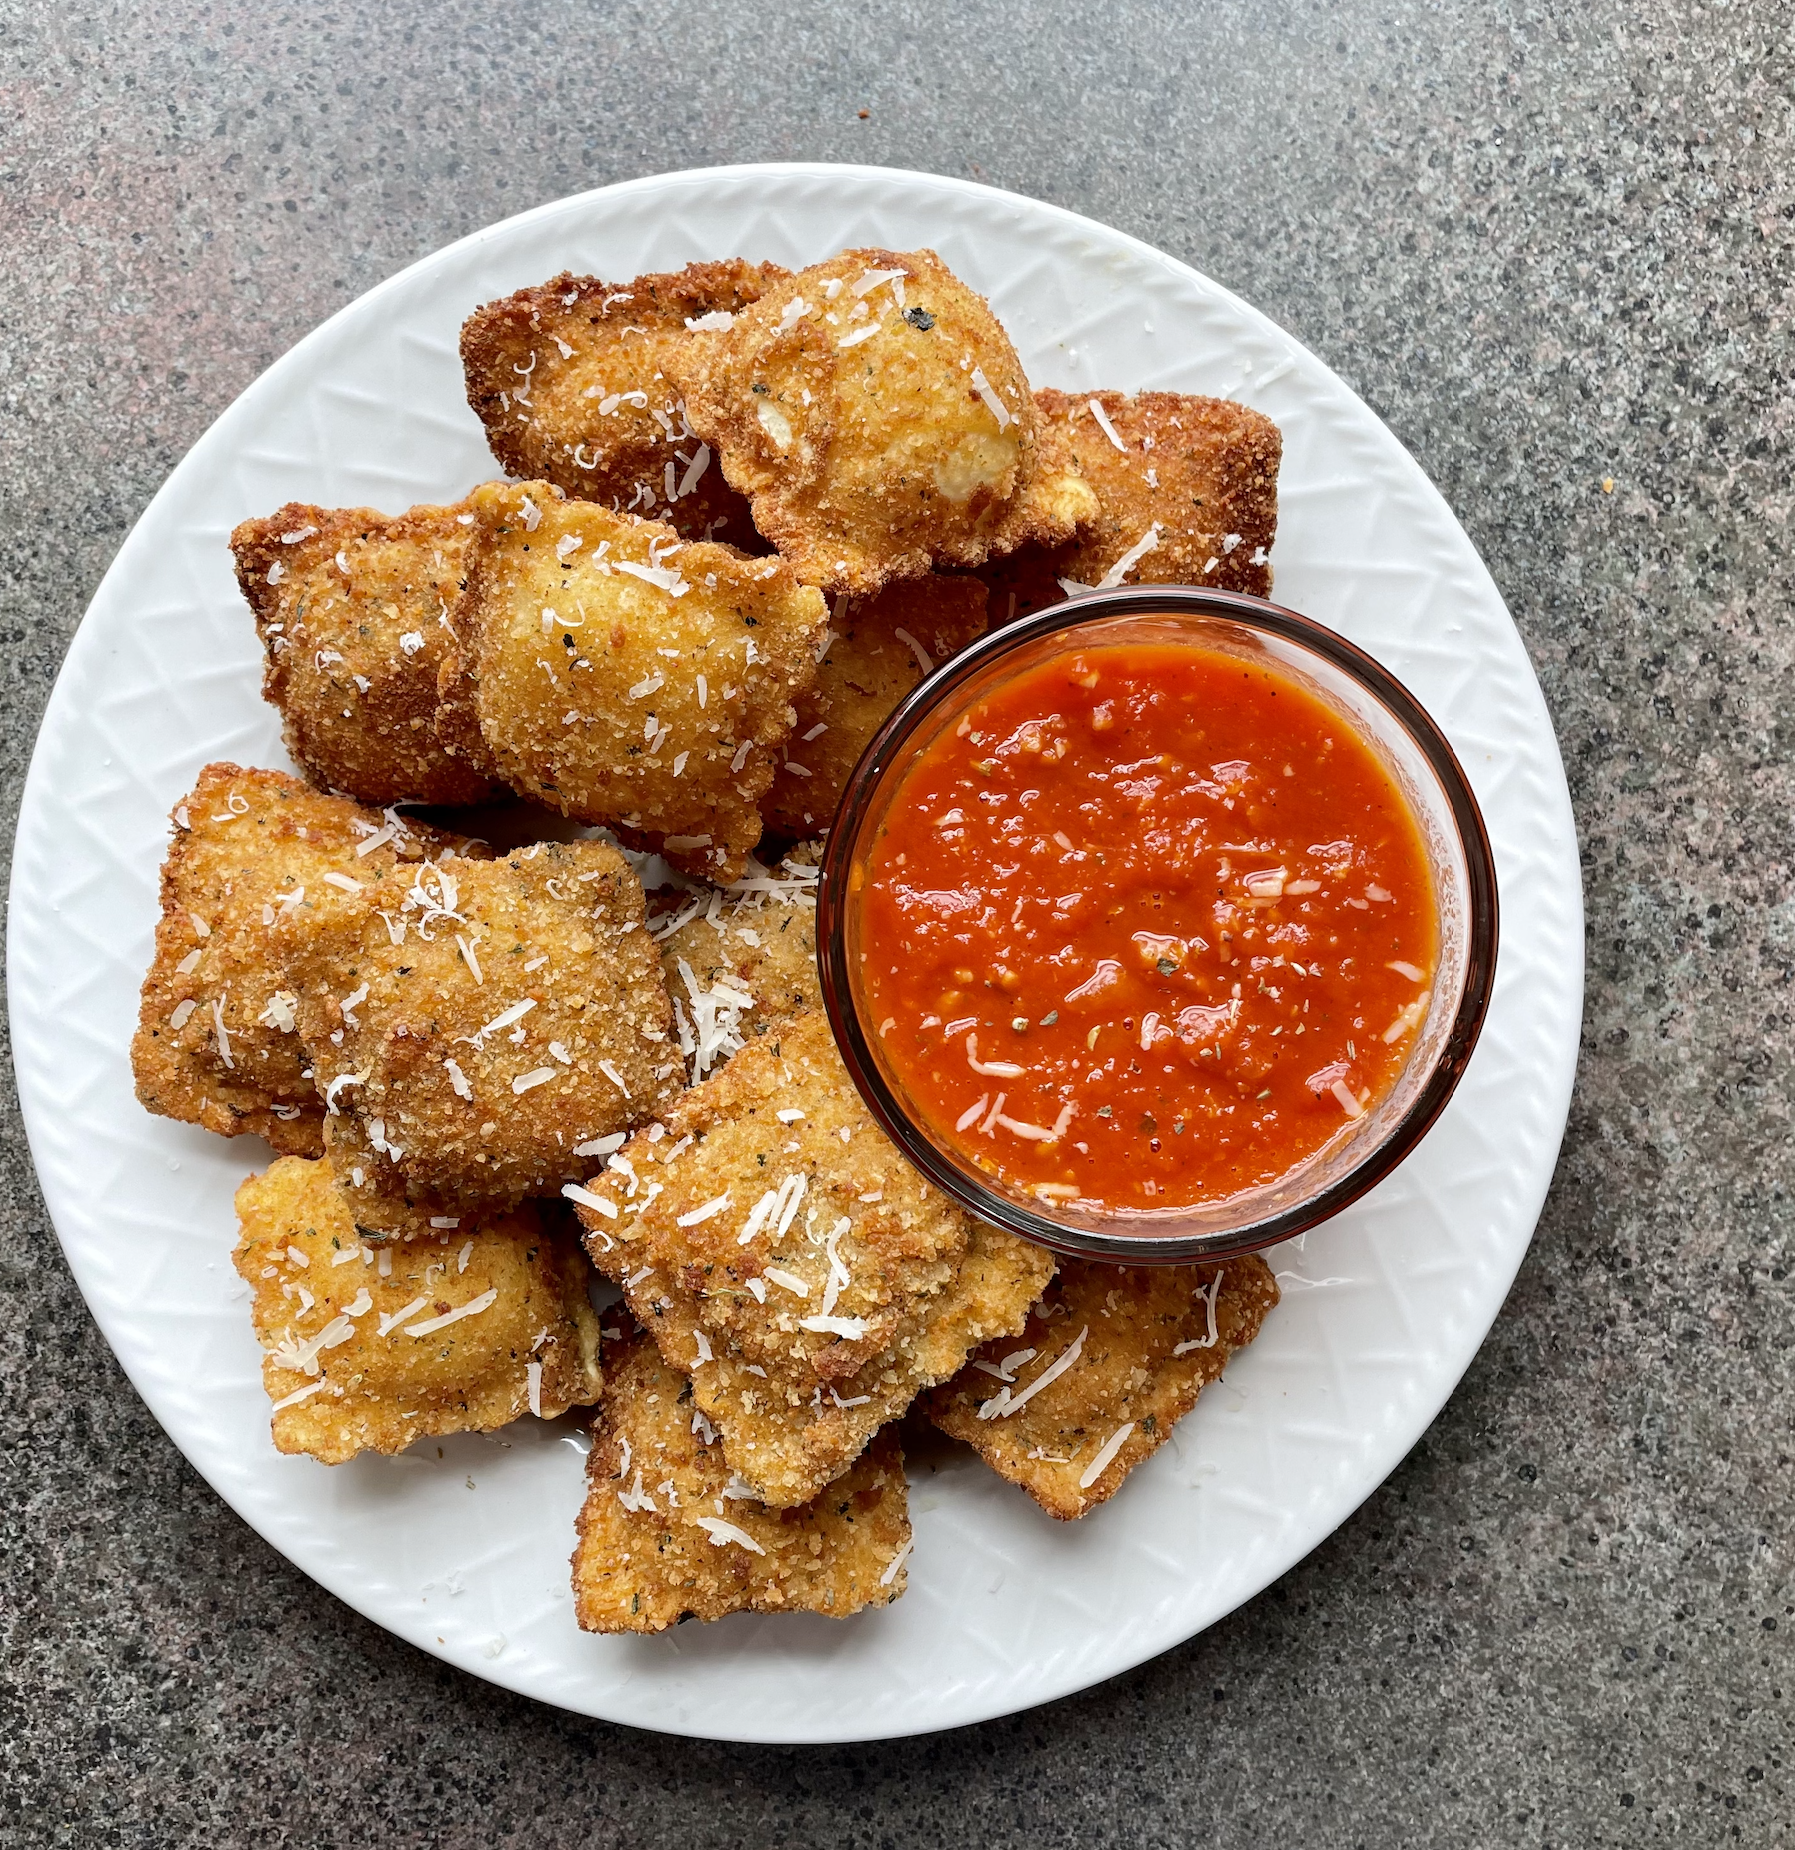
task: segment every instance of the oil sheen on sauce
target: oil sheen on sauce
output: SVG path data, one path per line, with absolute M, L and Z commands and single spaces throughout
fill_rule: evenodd
M 1040 1197 L 1146 1211 L 1196 1206 L 1278 1179 L 1328 1144 L 1395 1084 L 1426 1011 L 1438 952 L 1438 909 L 1418 824 L 1381 760 L 1335 711 L 1284 674 L 1251 661 L 1191 646 L 1116 644 L 1049 660 L 1003 683 L 916 758 L 860 868 L 863 1010 L 900 1082 L 937 1137 L 1000 1181 Z

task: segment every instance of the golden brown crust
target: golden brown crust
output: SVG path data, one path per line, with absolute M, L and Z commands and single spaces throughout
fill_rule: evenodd
M 617 283 L 568 273 L 480 308 L 465 322 L 460 340 L 470 404 L 484 425 L 494 454 L 511 475 L 550 481 L 572 497 L 666 521 L 688 539 L 723 541 L 757 553 L 767 549 L 753 529 L 748 507 L 687 423 L 668 367 L 669 355 L 696 338 L 686 324 L 710 315 L 738 313 L 785 271 L 733 258 Z
M 434 727 L 438 677 L 478 536 L 467 504 L 417 507 L 395 518 L 365 508 L 336 510 L 291 502 L 269 517 L 242 522 L 231 535 L 237 575 L 266 653 L 262 694 L 282 713 L 287 745 L 296 762 L 320 785 L 378 805 L 410 800 L 445 805 L 475 803 L 492 794 L 488 778 L 445 752 Z
M 1160 392 L 1071 394 L 1046 389 L 1034 394 L 1045 427 L 1061 454 L 1069 454 L 1096 495 L 1100 511 L 1054 560 L 1058 575 L 1094 586 L 1156 527 L 1156 543 L 1125 574 L 1126 582 L 1191 584 L 1268 596 L 1272 585 L 1269 558 L 1276 531 L 1281 435 L 1269 418 L 1233 401 Z M 1090 406 L 1099 403 L 1123 447 L 1112 442 Z
M 473 701 L 486 747 L 511 786 L 583 822 L 608 824 L 630 841 L 650 844 L 688 872 L 727 881 L 739 874 L 762 829 L 758 805 L 795 718 L 792 702 L 812 683 L 827 606 L 777 559 L 751 559 L 725 546 L 685 543 L 668 527 L 557 497 L 547 484 L 483 486 L 470 499 L 489 530 L 466 602 L 466 667 L 474 676 Z
M 707 1442 L 685 1378 L 666 1364 L 650 1340 L 636 1332 L 606 1347 L 606 1392 L 596 1420 L 572 1569 L 576 1619 L 583 1629 L 599 1632 L 656 1632 L 689 1616 L 710 1621 L 736 1611 L 812 1611 L 838 1617 L 889 1603 L 904 1591 L 910 1534 L 901 1447 L 894 1431 L 881 1433 L 849 1470 L 804 1506 L 774 1511 L 742 1495 L 719 1445 Z
M 477 697 L 478 684 L 469 653 L 458 639 L 450 644 L 438 666 L 436 689 L 437 700 L 433 720 L 437 740 L 444 752 L 474 775 L 501 788 L 504 781 L 498 763 L 481 733 Z
M 933 576 L 891 584 L 870 600 L 844 603 L 831 619 L 831 640 L 811 689 L 796 701 L 797 722 L 761 811 L 770 829 L 798 837 L 830 826 L 855 765 L 881 724 L 926 673 L 918 646 L 934 668 L 956 654 L 985 631 L 987 594 L 978 578 Z
M 742 1046 L 798 1014 L 822 1007 L 815 938 L 817 870 L 821 859 L 820 843 L 799 844 L 772 870 L 755 869 L 729 889 L 677 893 L 659 907 L 660 957 L 691 1079 L 695 1084 Z M 731 999 L 744 994 L 751 1002 L 745 1009 Z
M 1014 348 L 985 301 L 953 276 L 934 253 L 860 249 L 774 282 L 724 330 L 695 340 L 667 356 L 694 428 L 717 450 L 731 484 L 752 500 L 755 523 L 806 583 L 861 596 L 943 565 L 973 566 L 1030 541 L 1062 543 L 1094 509 L 1093 497 L 1076 474 L 1043 470 L 1037 452 L 1039 416 Z
M 992 1468 L 1027 1491 L 1050 1515 L 1074 1520 L 1116 1493 L 1131 1470 L 1160 1446 L 1235 1352 L 1253 1341 L 1280 1293 L 1268 1265 L 1255 1253 L 1210 1266 L 1126 1268 L 1066 1259 L 1019 1337 L 988 1344 L 949 1382 L 928 1394 L 922 1406 L 940 1429 L 970 1444 Z M 1028 1389 L 1076 1347 L 1076 1360 L 1033 1395 Z M 1094 1477 L 1090 1475 L 1118 1433 L 1125 1434 Z
M 664 1136 L 638 1135 L 585 1190 L 606 1206 L 579 1205 L 594 1263 L 621 1284 L 633 1314 L 649 1329 L 669 1364 L 693 1375 L 697 1405 L 720 1431 L 727 1461 L 762 1500 L 781 1508 L 806 1502 L 858 1457 L 877 1429 L 900 1416 L 921 1388 L 951 1376 L 974 1343 L 1018 1328 L 1052 1272 L 1049 1256 L 971 1220 L 928 1185 L 874 1125 L 842 1067 L 825 1019 L 812 1012 L 764 1036 L 668 1109 Z
M 290 926 L 301 906 L 325 916 L 354 905 L 353 895 L 325 876 L 360 885 L 398 865 L 449 850 L 455 839 L 401 817 L 388 819 L 345 798 L 321 794 L 287 774 L 217 763 L 203 769 L 193 790 L 173 810 L 173 839 L 162 869 L 154 958 L 145 979 L 131 1055 L 138 1099 L 148 1110 L 225 1135 L 259 1134 L 284 1153 L 315 1156 L 321 1152 L 321 1111 L 301 1042 L 290 1025 L 294 1015 L 272 999 L 293 989 L 287 971 Z M 379 834 L 383 839 L 365 855 L 357 849 Z
M 329 1162 L 285 1157 L 241 1186 L 235 1199 L 241 1227 L 233 1263 L 253 1292 L 252 1320 L 266 1350 L 262 1381 L 273 1405 L 272 1431 L 277 1449 L 339 1464 L 363 1451 L 397 1453 L 421 1435 L 502 1427 L 535 1407 L 545 1419 L 596 1400 L 601 1390 L 598 1321 L 587 1298 L 588 1267 L 562 1209 L 548 1209 L 548 1225 L 533 1203 L 505 1216 L 447 1229 L 417 1228 L 408 1245 L 376 1249 L 361 1240 Z
M 607 844 L 540 843 L 494 862 L 447 858 L 417 874 L 376 884 L 334 917 L 300 929 L 292 963 L 299 1027 L 327 1101 L 358 1120 L 358 1135 L 380 1160 L 371 1174 L 347 1166 L 344 1181 L 351 1198 L 412 1192 L 417 1205 L 497 1203 L 556 1192 L 591 1166 L 576 1147 L 644 1121 L 678 1089 L 681 1068 L 656 951 L 644 928 L 642 888 L 623 857 Z M 383 1224 L 357 1207 L 365 1225 Z

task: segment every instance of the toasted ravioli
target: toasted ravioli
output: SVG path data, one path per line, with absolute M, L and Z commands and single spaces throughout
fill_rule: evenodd
M 587 1298 L 589 1269 L 563 1210 L 527 1204 L 513 1213 L 448 1229 L 426 1229 L 408 1246 L 376 1249 L 362 1240 L 328 1161 L 284 1157 L 240 1187 L 235 1198 L 241 1228 L 233 1263 L 253 1292 L 252 1318 L 267 1353 L 262 1367 L 276 1447 L 335 1465 L 366 1451 L 397 1453 L 421 1435 L 497 1428 L 530 1411 L 549 1418 L 599 1398 L 599 1323 Z
M 1281 434 L 1263 414 L 1231 401 L 1161 392 L 1072 394 L 1045 389 L 1034 396 L 1057 453 L 1069 453 L 1098 500 L 1098 514 L 1056 558 L 1058 575 L 1084 585 L 1097 585 L 1129 559 L 1117 582 L 1179 583 L 1268 595 L 1271 587 L 1270 551 L 1275 537 Z
M 249 1131 L 292 1155 L 320 1153 L 322 1112 L 299 1036 L 287 963 L 290 931 L 302 916 L 331 916 L 354 907 L 358 891 L 396 866 L 421 866 L 426 856 L 448 851 L 455 839 L 394 814 L 390 819 L 342 797 L 323 795 L 286 774 L 216 762 L 202 770 L 194 790 L 173 810 L 174 836 L 161 873 L 161 911 L 131 1054 L 138 1099 L 148 1110 L 229 1136 Z
M 666 1112 L 664 1137 L 638 1136 L 576 1198 L 594 1263 L 615 1280 L 670 1365 L 692 1375 L 695 1404 L 721 1433 L 725 1457 L 754 1495 L 779 1508 L 806 1503 L 853 1462 L 879 1428 L 901 1415 L 920 1390 L 955 1373 L 974 1344 L 1019 1329 L 1053 1269 L 1047 1254 L 974 1222 L 925 1182 L 873 1124 L 841 1064 L 825 1020 L 813 1011 L 764 1035 Z
M 539 844 L 491 862 L 450 857 L 368 889 L 358 904 L 305 934 L 292 962 L 299 1026 L 328 1107 L 358 1119 L 359 1136 L 380 1160 L 375 1174 L 346 1172 L 348 1193 L 410 1194 L 414 1205 L 501 1203 L 556 1191 L 591 1167 L 576 1147 L 651 1117 L 680 1085 L 681 1061 L 667 1034 L 672 1021 L 655 947 L 645 931 L 642 888 L 622 855 L 606 844 Z
M 1074 1520 L 1115 1494 L 1130 1471 L 1160 1446 L 1210 1383 L 1220 1377 L 1230 1355 L 1253 1341 L 1280 1292 L 1265 1260 L 1253 1253 L 1207 1266 L 1126 1268 L 1066 1259 L 1019 1337 L 987 1345 L 950 1381 L 928 1395 L 923 1404 L 928 1417 L 945 1432 L 970 1444 L 993 1469 L 1027 1491 L 1050 1515 Z
M 608 824 L 633 843 L 652 846 L 685 871 L 727 881 L 739 875 L 762 830 L 758 805 L 796 718 L 792 701 L 810 688 L 827 611 L 820 593 L 799 585 L 780 559 L 750 559 L 726 546 L 683 543 L 671 528 L 555 497 L 545 483 L 485 486 L 472 496 L 491 533 L 469 592 L 465 660 L 481 735 L 511 786 L 584 822 Z
M 850 602 L 832 618 L 829 643 L 813 686 L 796 701 L 797 722 L 761 811 L 774 831 L 798 836 L 830 826 L 852 771 L 881 724 L 928 672 L 959 652 L 985 631 L 987 591 L 978 578 L 934 576 L 892 584 L 871 599 Z
M 751 498 L 755 523 L 807 583 L 862 596 L 893 580 L 922 576 L 938 565 L 975 565 L 1028 541 L 1064 542 L 1095 509 L 1090 491 L 1075 473 L 1043 471 L 1037 451 L 1038 413 L 1014 348 L 984 299 L 955 278 L 934 253 L 860 249 L 775 281 L 723 331 L 694 340 L 667 356 L 694 429 L 716 449 L 731 484 Z
M 469 403 L 484 425 L 494 455 L 513 476 L 547 480 L 572 497 L 665 521 L 687 539 L 724 541 L 758 553 L 767 549 L 753 529 L 746 500 L 728 484 L 712 450 L 693 433 L 669 368 L 669 356 L 703 331 L 725 325 L 785 271 L 736 259 L 690 265 L 680 272 L 645 275 L 623 284 L 567 274 L 479 308 L 462 327 L 461 344 Z
M 605 1394 L 596 1420 L 572 1570 L 576 1618 L 583 1629 L 598 1632 L 656 1632 L 689 1616 L 709 1621 L 737 1611 L 814 1611 L 837 1617 L 889 1603 L 905 1590 L 910 1531 L 901 1449 L 895 1432 L 880 1433 L 850 1469 L 804 1506 L 775 1510 L 745 1497 L 708 1423 L 692 1402 L 690 1383 L 662 1359 L 651 1340 L 638 1333 L 607 1345 Z
M 822 1006 L 816 958 L 815 920 L 820 844 L 810 843 L 795 847 L 775 870 L 753 867 L 729 888 L 677 894 L 680 904 L 655 924 L 680 1043 L 694 1084 L 752 1039 L 797 1014 Z
M 269 517 L 242 522 L 231 535 L 238 577 L 266 653 L 262 694 L 283 716 L 286 743 L 296 762 L 319 784 L 379 805 L 408 800 L 445 805 L 473 803 L 491 795 L 492 784 L 475 766 L 448 755 L 436 733 L 437 680 L 466 583 L 470 554 L 478 539 L 476 516 L 465 505 L 417 507 L 395 518 L 367 509 L 333 510 L 292 502 Z

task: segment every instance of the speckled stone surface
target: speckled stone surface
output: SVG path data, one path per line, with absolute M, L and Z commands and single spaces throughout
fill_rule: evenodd
M 1579 818 L 1590 925 L 1583 1063 L 1559 1176 L 1514 1294 L 1460 1390 L 1412 1457 L 1335 1537 L 1245 1611 L 1139 1672 L 1052 1708 L 923 1743 L 820 1752 L 704 1747 L 565 1718 L 431 1663 L 335 1604 L 249 1532 L 189 1470 L 122 1378 L 59 1260 L 9 1093 L 0 1220 L 0 1838 L 27 1845 L 940 1845 L 1782 1844 L 1794 1836 L 1790 1088 L 1795 948 L 1790 535 L 1795 208 L 1792 18 L 1785 4 L 1228 4 L 668 4 L 112 5 L 12 0 L 0 14 L 0 761 L 9 819 L 64 644 L 121 537 L 180 454 L 257 371 L 341 303 L 440 243 L 533 203 L 640 172 L 759 158 L 854 159 L 970 175 L 1092 213 L 1193 261 L 1283 322 L 1351 380 L 1418 456 L 1480 545 L 1521 626 L 1557 722 Z

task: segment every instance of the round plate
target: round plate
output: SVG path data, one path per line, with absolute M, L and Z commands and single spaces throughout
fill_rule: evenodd
M 174 471 L 123 546 L 78 631 L 48 707 L 25 788 L 12 881 L 7 976 L 19 1092 L 44 1194 L 75 1277 L 132 1382 L 194 1466 L 274 1547 L 367 1617 L 448 1662 L 544 1702 L 642 1727 L 716 1738 L 800 1743 L 888 1737 L 978 1721 L 1076 1691 L 1180 1642 L 1253 1595 L 1327 1536 L 1404 1456 L 1451 1392 L 1497 1313 L 1533 1230 L 1566 1120 L 1581 1010 L 1581 897 L 1571 809 L 1550 720 L 1518 635 L 1473 546 L 1412 458 L 1336 376 L 1271 322 L 1199 274 L 1129 237 L 1056 208 L 961 181 L 876 169 L 771 164 L 647 178 L 546 206 L 455 244 L 375 289 L 306 338 L 241 396 Z M 1285 1294 L 1260 1338 L 1116 1499 L 1080 1523 L 1061 1526 L 966 1454 L 915 1481 L 909 1594 L 891 1609 L 849 1619 L 741 1616 L 648 1639 L 587 1637 L 574 1627 L 566 1567 L 583 1480 L 575 1434 L 534 1421 L 331 1469 L 274 1452 L 245 1291 L 232 1270 L 233 1189 L 268 1152 L 149 1116 L 134 1101 L 127 1051 L 152 940 L 168 810 L 209 760 L 286 766 L 275 716 L 259 699 L 260 649 L 235 584 L 226 540 L 233 523 L 293 499 L 388 509 L 452 499 L 496 471 L 463 396 L 457 330 L 476 304 L 567 269 L 620 278 L 737 253 L 797 267 L 852 246 L 930 247 L 994 304 L 1036 385 L 1164 389 L 1236 397 L 1273 417 L 1285 435 L 1275 595 L 1367 648 L 1415 691 L 1450 736 L 1483 805 L 1499 869 L 1504 938 L 1494 1000 L 1477 1054 L 1447 1114 L 1393 1178 L 1337 1220 L 1271 1255 Z

